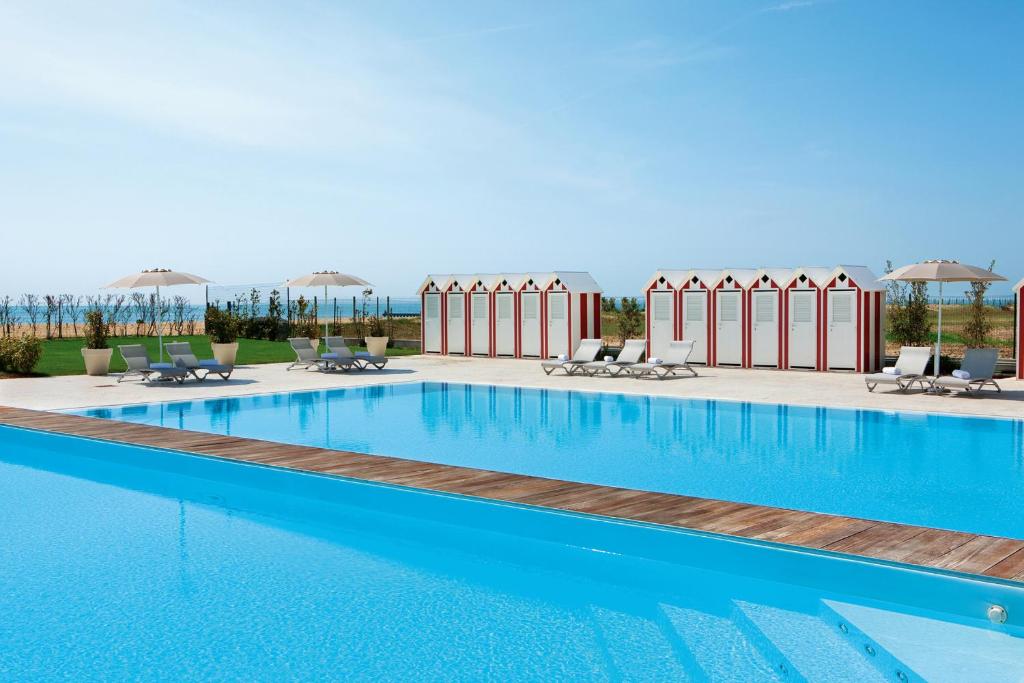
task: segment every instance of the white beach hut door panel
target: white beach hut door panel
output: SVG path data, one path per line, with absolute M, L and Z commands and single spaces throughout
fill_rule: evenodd
M 465 354 L 465 329 L 464 312 L 465 296 L 461 293 L 449 293 L 447 301 L 448 315 L 447 326 L 448 354 Z
M 816 291 L 802 291 L 790 290 L 789 297 L 789 367 L 794 368 L 817 369 L 817 318 L 816 311 L 817 295 Z
M 856 323 L 856 292 L 852 290 L 829 290 L 827 302 L 828 309 L 827 313 L 828 329 L 827 361 L 829 369 L 856 369 L 857 336 Z
M 742 293 L 738 291 L 721 291 L 716 295 L 717 305 L 717 364 L 728 365 L 742 365 L 742 338 L 741 301 Z
M 779 293 L 775 289 L 766 291 L 753 291 L 752 296 L 752 316 L 751 361 L 754 366 L 769 367 L 778 367 L 779 335 L 778 307 Z
M 529 357 L 540 357 L 540 294 L 536 292 L 524 292 L 521 296 L 522 315 L 521 326 L 521 355 Z
M 513 308 L 513 296 L 511 292 L 495 293 L 495 306 L 496 310 L 495 327 L 495 334 L 496 354 L 500 356 L 513 356 L 515 352 L 515 330 Z
M 690 357 L 690 362 L 706 364 L 708 357 L 707 324 L 706 316 L 707 312 L 707 291 L 686 291 L 683 295 L 683 316 L 684 320 L 683 331 L 683 340 L 694 340 L 694 345 Z
M 471 298 L 471 334 L 472 354 L 486 356 L 490 355 L 490 330 L 489 307 L 489 295 L 485 293 L 472 293 Z
M 673 332 L 674 322 L 672 313 L 673 305 L 673 292 L 656 291 L 651 293 L 651 310 L 650 335 L 652 356 L 663 356 L 673 340 Z
M 564 292 L 549 292 L 548 297 L 548 357 L 556 357 L 562 354 L 569 354 L 568 343 L 569 328 L 568 323 L 568 294 Z
M 425 352 L 441 353 L 441 295 L 438 293 L 425 293 L 424 338 Z

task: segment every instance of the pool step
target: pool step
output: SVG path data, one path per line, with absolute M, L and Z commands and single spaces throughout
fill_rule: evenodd
M 754 644 L 767 649 L 777 649 L 789 663 L 789 680 L 828 681 L 836 683 L 847 680 L 851 683 L 885 682 L 893 680 L 866 660 L 868 654 L 864 654 L 820 616 L 742 601 L 735 601 L 734 619 L 743 627 L 747 636 Z
M 618 680 L 657 681 L 688 681 L 703 680 L 696 677 L 692 656 L 680 643 L 672 643 L 655 620 L 632 614 L 593 606 L 591 610 L 609 660 L 612 677 Z
M 869 662 L 884 676 L 901 683 L 924 683 L 926 679 L 913 671 L 909 665 L 901 661 L 881 644 L 861 630 L 850 618 L 839 613 L 827 602 L 822 601 L 820 617 L 837 633 L 854 648 L 865 654 Z
M 732 619 L 702 611 L 669 605 L 661 605 L 661 609 L 675 631 L 693 654 L 697 664 L 707 679 L 713 681 L 743 681 L 751 683 L 776 683 L 802 680 L 797 676 L 786 676 L 791 667 L 786 659 L 777 652 L 764 652 L 747 638 Z

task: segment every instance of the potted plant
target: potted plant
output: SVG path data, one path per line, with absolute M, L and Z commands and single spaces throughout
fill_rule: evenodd
M 84 359 L 87 376 L 102 376 L 108 374 L 113 350 L 107 346 L 107 326 L 103 319 L 103 313 L 99 310 L 90 310 L 85 317 L 86 321 L 84 330 L 85 340 L 85 347 L 80 350 Z
M 373 316 L 367 320 L 367 335 L 364 339 L 369 353 L 374 356 L 382 356 L 386 355 L 386 350 L 389 340 L 383 320 L 377 316 Z
M 238 323 L 234 316 L 229 312 L 222 311 L 214 305 L 207 309 L 205 320 L 205 331 L 210 340 L 213 354 L 218 363 L 225 365 L 235 365 L 236 361 L 238 346 L 237 338 L 238 334 Z

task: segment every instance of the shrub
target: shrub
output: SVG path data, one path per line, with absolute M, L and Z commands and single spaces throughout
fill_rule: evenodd
M 644 317 L 636 297 L 622 297 L 620 309 L 617 312 L 617 320 L 622 344 L 624 345 L 627 339 L 637 338 L 643 333 L 644 325 Z
M 380 337 L 389 336 L 383 320 L 377 316 L 372 316 L 366 320 L 366 336 L 371 337 Z
M 19 339 L 11 337 L 0 338 L 0 369 L 17 374 L 30 374 L 42 356 L 43 350 L 42 340 L 27 334 Z
M 290 327 L 291 331 L 290 336 L 295 337 L 320 338 L 320 327 L 314 319 L 304 318 L 292 323 Z
M 931 344 L 930 338 L 931 328 L 927 296 L 927 283 L 923 282 L 906 283 L 897 281 L 887 282 L 888 297 L 887 316 L 888 336 L 891 340 L 901 345 L 920 346 L 927 346 Z M 891 260 L 886 267 L 887 274 L 893 270 Z
M 962 335 L 968 349 L 986 346 L 986 339 L 993 329 L 993 324 L 989 316 L 989 312 L 984 300 L 991 283 L 987 282 L 970 282 L 970 290 L 965 293 L 970 299 L 967 319 L 962 330 Z M 989 267 L 989 272 L 993 270 L 996 261 L 992 261 Z
M 217 306 L 212 306 L 206 309 L 205 322 L 205 330 L 212 343 L 226 344 L 236 342 L 238 335 L 238 320 L 229 312 L 221 311 Z
M 85 317 L 86 323 L 84 328 L 85 344 L 87 349 L 104 349 L 108 347 L 107 340 L 108 327 L 104 321 L 102 312 L 98 310 L 92 310 L 87 312 Z

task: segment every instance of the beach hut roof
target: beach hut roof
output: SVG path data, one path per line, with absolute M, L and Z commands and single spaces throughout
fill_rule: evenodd
M 844 272 L 849 278 L 853 280 L 860 289 L 864 291 L 884 291 L 886 287 L 884 283 L 879 281 L 877 277 L 870 269 L 865 266 L 855 265 L 840 265 L 833 271 L 832 276 L 835 277 Z

